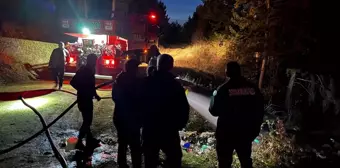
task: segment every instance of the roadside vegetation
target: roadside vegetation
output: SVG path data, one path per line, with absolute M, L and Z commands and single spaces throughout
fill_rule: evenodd
M 161 53 L 167 53 L 174 56 L 175 60 L 175 66 L 186 68 L 194 69 L 198 71 L 206 72 L 218 76 L 224 76 L 224 70 L 225 62 L 230 59 L 227 53 L 228 47 L 225 46 L 226 45 L 228 46 L 230 44 L 225 44 L 222 46 L 219 45 L 220 41 L 215 40 L 207 41 L 201 41 L 195 43 L 182 48 L 161 48 Z
M 339 85 L 338 67 L 334 54 L 338 52 L 330 40 L 321 39 L 315 32 L 321 33 L 321 29 L 315 28 L 322 23 L 322 20 L 312 16 L 323 16 L 327 17 L 331 15 L 325 11 L 315 10 L 320 8 L 319 4 L 308 1 L 301 3 L 297 1 L 247 1 L 239 0 L 226 2 L 221 0 L 212 1 L 208 0 L 198 7 L 196 11 L 183 26 L 176 31 L 171 31 L 182 35 L 182 45 L 169 43 L 161 52 L 173 54 L 176 60 L 176 65 L 183 68 L 182 76 L 199 86 L 211 91 L 219 84 L 224 77 L 224 64 L 231 60 L 235 60 L 241 63 L 245 77 L 256 83 L 260 83 L 261 63 L 264 62 L 264 70 L 261 88 L 266 100 L 266 117 L 258 142 L 254 142 L 253 157 L 255 167 L 340 167 L 340 150 Z M 189 154 L 184 157 L 190 157 L 193 163 L 205 164 L 217 159 L 213 157 L 206 157 L 202 155 Z M 322 31 L 324 38 L 332 37 L 335 31 Z M 309 14 L 303 14 L 299 12 L 308 10 Z M 234 162 L 235 167 L 239 167 L 238 162 Z M 189 68 L 195 71 L 188 70 L 184 68 Z M 213 164 L 206 167 L 214 167 Z M 173 28 L 179 26 L 174 24 Z

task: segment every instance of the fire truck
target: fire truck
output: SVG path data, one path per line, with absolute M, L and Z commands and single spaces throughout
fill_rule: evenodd
M 156 31 L 150 31 L 148 22 L 146 23 L 148 19 L 155 19 L 155 14 L 146 15 L 130 15 L 127 24 L 120 24 L 115 20 L 95 20 L 81 19 L 77 20 L 67 19 L 63 19 L 61 23 L 65 34 L 77 39 L 75 41 L 67 43 L 66 47 L 70 54 L 70 55 L 66 60 L 66 71 L 71 72 L 75 72 L 77 68 L 86 63 L 85 57 L 90 54 L 96 54 L 98 57 L 97 68 L 96 73 L 102 75 L 112 75 L 121 71 L 124 63 L 127 59 L 134 58 L 138 59 L 141 62 L 148 62 L 147 54 L 149 46 L 157 43 L 157 35 Z M 125 38 L 121 37 L 120 33 L 125 36 Z

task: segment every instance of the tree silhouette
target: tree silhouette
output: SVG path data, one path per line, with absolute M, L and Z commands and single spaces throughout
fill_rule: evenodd
M 182 43 L 182 33 L 183 27 L 177 22 L 174 22 L 170 23 L 165 34 L 163 38 L 164 42 L 163 46 L 164 45 L 170 45 Z

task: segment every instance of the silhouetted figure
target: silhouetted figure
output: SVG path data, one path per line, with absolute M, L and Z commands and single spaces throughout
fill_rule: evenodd
M 118 138 L 118 164 L 120 168 L 128 168 L 126 156 L 127 154 L 127 148 L 129 145 L 131 153 L 133 168 L 141 168 L 141 136 L 140 134 L 141 124 L 140 107 L 138 106 L 139 102 L 139 89 L 141 80 L 137 77 L 139 61 L 132 59 L 126 62 L 125 67 L 125 71 L 119 74 L 113 84 L 112 93 L 112 98 L 115 103 L 114 115 L 113 120 L 115 126 L 117 130 Z
M 236 62 L 231 62 L 227 64 L 226 73 L 230 80 L 219 86 L 217 90 L 214 91 L 209 110 L 212 115 L 218 117 L 216 134 L 217 146 L 216 146 L 219 164 L 219 168 L 231 168 L 233 151 L 236 150 L 242 167 L 247 168 L 252 168 L 251 149 L 253 140 L 257 137 L 260 131 L 264 113 L 264 104 L 263 97 L 258 87 L 241 76 L 241 70 L 240 65 Z
M 63 42 L 60 42 L 59 44 L 59 48 L 54 49 L 51 55 L 49 63 L 49 68 L 50 68 L 52 72 L 52 76 L 55 82 L 55 87 L 58 87 L 59 84 L 59 89 L 61 89 L 63 84 L 64 75 L 65 69 L 65 61 L 67 56 L 69 56 L 69 52 L 65 49 L 65 46 Z
M 86 65 L 86 56 L 84 55 L 84 51 L 80 48 L 78 49 L 77 50 L 77 59 L 76 68 L 77 70 L 81 67 L 85 65 Z
M 147 76 L 151 76 L 157 69 L 157 58 L 160 54 L 158 47 L 156 45 L 152 45 L 149 50 L 148 57 L 150 59 L 148 65 L 147 72 Z
M 81 113 L 83 118 L 83 122 L 81 127 L 79 131 L 78 140 L 76 147 L 77 149 L 84 150 L 85 153 L 88 152 L 87 157 L 92 155 L 90 151 L 99 146 L 99 141 L 94 139 L 91 132 L 91 126 L 93 118 L 93 100 L 94 96 L 99 102 L 101 99 L 96 92 L 95 83 L 95 69 L 97 60 L 97 56 L 94 54 L 90 54 L 87 58 L 87 62 L 86 66 L 81 67 L 76 73 L 70 83 L 77 91 L 77 95 L 78 107 Z M 83 144 L 82 139 L 86 137 L 86 147 L 90 147 L 85 150 Z
M 164 54 L 158 57 L 157 62 L 157 70 L 154 75 L 147 77 L 143 89 L 143 94 L 142 94 L 144 102 L 142 107 L 143 111 L 143 131 L 142 135 L 143 139 L 143 147 L 145 159 L 145 167 L 150 168 L 156 168 L 158 164 L 160 149 L 166 154 L 166 166 L 173 168 L 181 168 L 182 151 L 180 143 L 179 131 L 183 129 L 186 125 L 189 117 L 189 106 L 184 89 L 179 82 L 175 81 L 175 76 L 170 73 L 170 71 L 173 67 L 174 61 L 170 55 Z

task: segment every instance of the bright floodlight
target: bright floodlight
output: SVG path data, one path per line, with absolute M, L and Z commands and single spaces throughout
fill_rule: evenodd
M 91 34 L 90 30 L 87 28 L 83 28 L 83 31 L 82 29 L 83 34 L 89 35 L 90 34 Z

